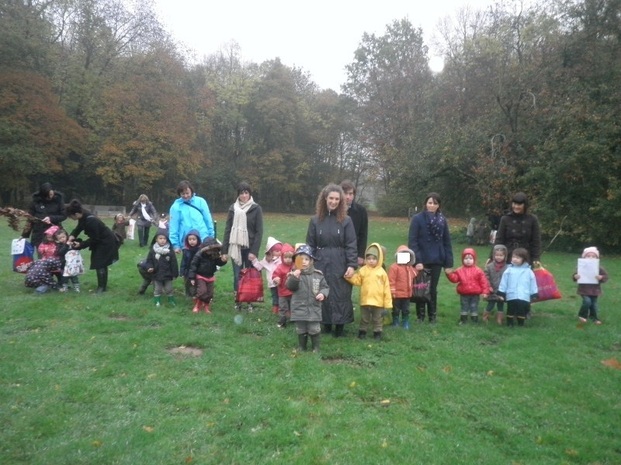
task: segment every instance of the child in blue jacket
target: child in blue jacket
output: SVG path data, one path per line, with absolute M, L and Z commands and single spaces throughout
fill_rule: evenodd
M 513 328 L 516 318 L 518 326 L 523 326 L 530 306 L 530 302 L 538 297 L 538 290 L 534 273 L 530 267 L 529 262 L 529 255 L 527 250 L 523 248 L 517 248 L 512 252 L 511 263 L 503 273 L 497 294 L 499 298 L 507 302 L 507 325 Z

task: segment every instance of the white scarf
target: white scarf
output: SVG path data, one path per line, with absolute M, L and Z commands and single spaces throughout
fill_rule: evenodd
M 249 237 L 247 227 L 247 213 L 249 209 L 254 203 L 253 198 L 251 197 L 245 204 L 241 204 L 238 198 L 234 205 L 234 214 L 233 221 L 229 238 L 229 253 L 233 261 L 240 266 L 242 265 L 242 260 L 241 249 L 249 247 Z
M 142 216 L 146 221 L 151 222 L 153 221 L 149 214 L 148 214 L 146 209 L 147 205 L 148 204 L 142 203 L 141 204 Z
M 170 245 L 171 244 L 167 243 L 163 246 L 161 246 L 156 242 L 153 246 L 153 250 L 155 253 L 155 260 L 159 260 L 162 255 L 166 255 L 170 253 Z

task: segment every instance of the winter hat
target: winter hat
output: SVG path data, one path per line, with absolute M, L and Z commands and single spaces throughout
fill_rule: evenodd
M 291 255 L 292 256 L 295 252 L 295 250 L 292 245 L 286 243 L 282 245 L 282 254 L 283 256 L 287 255 Z
M 395 256 L 395 258 L 398 264 L 402 264 L 415 265 L 415 253 L 406 245 L 400 245 L 397 249 Z M 403 256 L 406 258 L 399 258 Z M 405 260 L 407 257 L 407 263 Z
M 514 194 L 512 198 L 512 202 L 515 203 L 520 204 L 524 204 L 526 207 L 528 204 L 528 198 L 526 194 L 522 192 L 517 192 L 519 193 Z
M 502 252 L 505 256 L 506 258 L 508 251 L 508 250 L 506 246 L 502 244 L 498 244 L 493 247 L 492 256 L 497 252 Z
M 211 237 L 207 237 L 201 244 L 201 249 L 207 248 L 207 249 L 211 250 L 218 249 L 222 247 L 221 243 L 216 239 Z
M 380 254 L 378 249 L 377 246 L 372 245 L 370 246 L 369 246 L 365 252 L 365 257 L 370 255 L 371 256 L 375 257 L 377 259 L 379 258 Z
M 49 192 L 53 190 L 51 183 L 47 182 L 42 184 L 41 184 L 39 188 L 39 194 L 43 197 L 47 197 L 49 193 Z
M 44 233 L 46 235 L 53 235 L 60 229 L 57 225 L 53 225 L 46 229 Z
M 592 246 L 593 247 L 588 247 L 584 249 L 582 254 L 582 258 L 585 258 L 587 254 L 591 253 L 597 255 L 595 256 L 599 259 L 600 258 L 600 254 L 598 249 L 596 247 Z
M 314 260 L 316 259 L 310 246 L 306 244 L 303 244 L 299 246 L 295 252 L 294 257 L 299 256 L 297 255 L 303 254 L 308 256 Z
M 282 250 L 282 243 L 270 235 L 267 240 L 266 248 L 266 252 L 269 253 L 269 252 L 278 251 Z

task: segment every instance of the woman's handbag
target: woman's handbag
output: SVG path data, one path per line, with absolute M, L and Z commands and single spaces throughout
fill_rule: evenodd
M 34 247 L 29 241 L 24 238 L 12 239 L 11 252 L 13 259 L 13 271 L 20 273 L 27 273 L 28 270 L 33 263 Z
M 246 302 L 244 303 L 263 302 L 264 298 L 263 287 L 263 279 L 261 273 L 253 267 L 242 268 L 239 275 L 238 288 L 235 301 L 239 303 Z
M 555 281 L 553 274 L 542 266 L 533 269 L 538 289 L 538 298 L 532 302 L 539 302 L 548 300 L 559 299 L 561 298 L 561 294 Z
M 424 269 L 421 271 L 419 271 L 414 281 L 413 288 L 413 293 L 410 299 L 410 302 L 419 303 L 427 303 L 431 301 L 431 293 L 430 289 L 431 285 L 431 269 Z

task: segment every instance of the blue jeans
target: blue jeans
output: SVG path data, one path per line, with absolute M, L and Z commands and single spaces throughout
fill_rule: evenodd
M 598 296 L 592 296 L 582 295 L 582 304 L 579 311 L 579 316 L 585 319 L 590 318 L 594 321 L 598 320 Z

